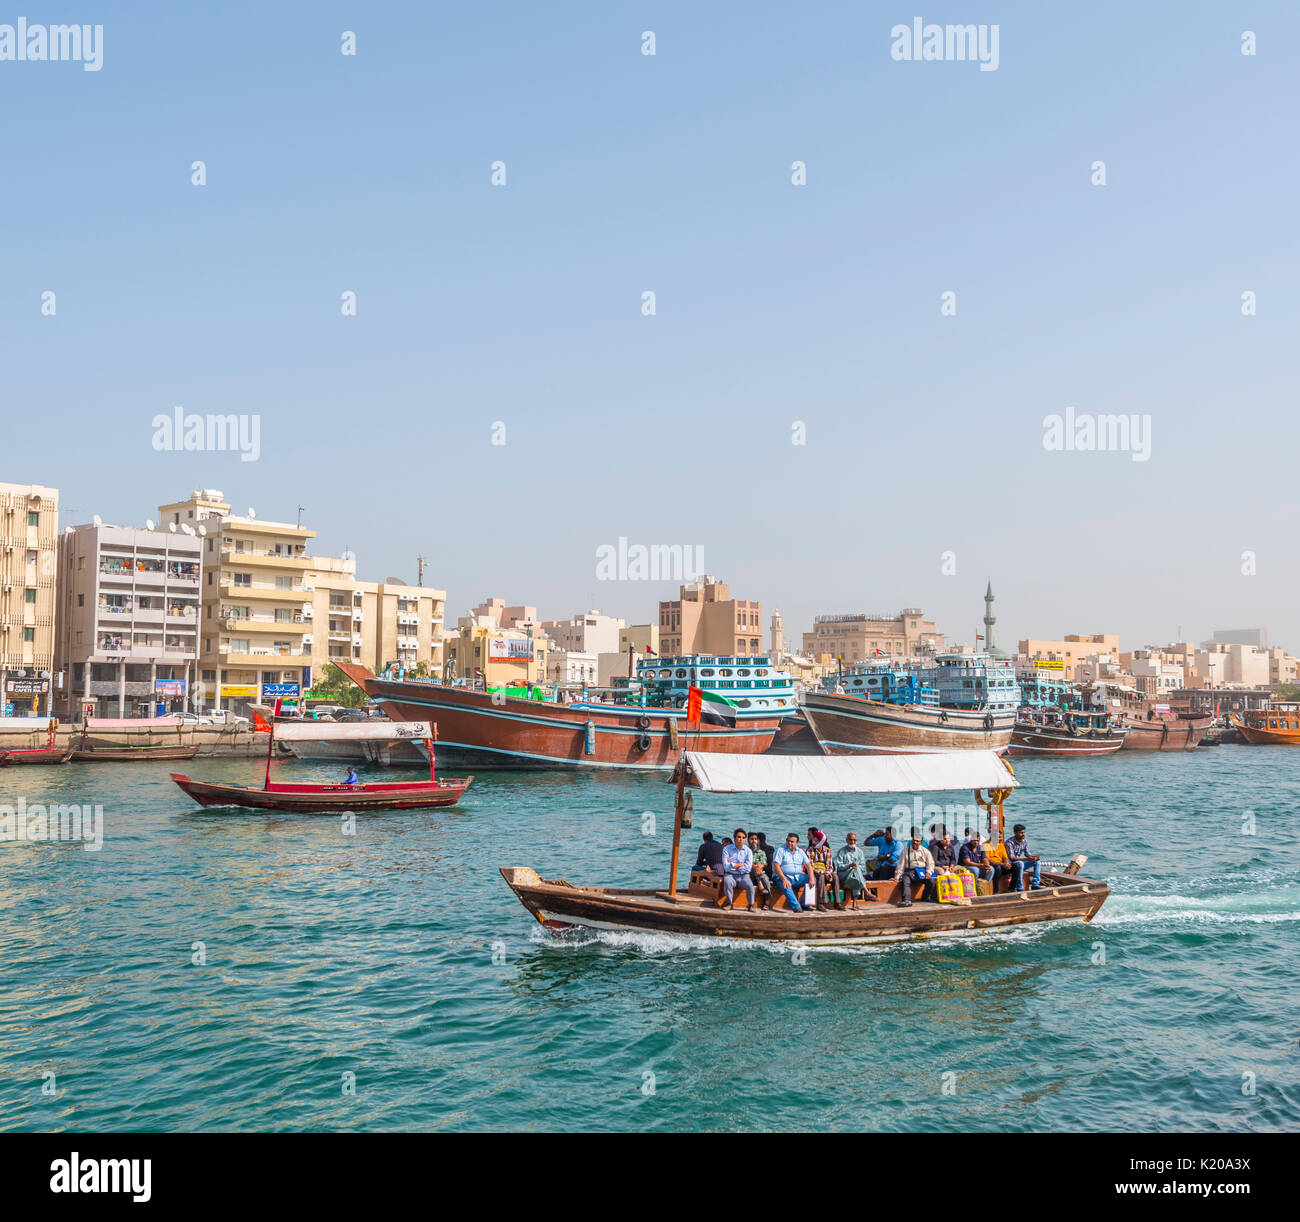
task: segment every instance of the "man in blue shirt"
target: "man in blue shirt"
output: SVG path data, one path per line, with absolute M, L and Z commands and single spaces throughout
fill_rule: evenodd
M 903 843 L 895 838 L 894 828 L 890 827 L 882 831 L 878 830 L 865 842 L 877 850 L 877 864 L 872 876 L 873 880 L 885 880 L 894 878 L 899 859 L 904 847 Z
M 753 865 L 753 854 L 747 843 L 747 832 L 738 827 L 733 834 L 733 843 L 724 846 L 722 860 L 725 897 L 724 908 L 734 908 L 734 893 L 737 885 L 743 889 L 747 897 L 750 910 L 755 906 L 755 886 L 751 876 Z
M 784 893 L 791 912 L 796 913 L 803 910 L 794 894 L 797 889 L 808 885 L 810 881 L 810 865 L 808 855 L 798 846 L 799 838 L 795 832 L 787 836 L 785 846 L 777 849 L 773 855 L 774 880 Z
M 1040 858 L 1030 853 L 1026 835 L 1026 827 L 1022 824 L 1015 824 L 1013 838 L 1005 843 L 1010 864 L 1010 890 L 1019 892 L 1024 890 L 1024 872 L 1032 864 L 1032 889 L 1040 889 Z

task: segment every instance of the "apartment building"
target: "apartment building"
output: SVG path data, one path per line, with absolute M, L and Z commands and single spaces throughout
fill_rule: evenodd
M 762 602 L 731 598 L 728 585 L 707 574 L 699 581 L 680 586 L 679 599 L 659 602 L 659 626 L 663 656 L 706 654 L 733 656 L 762 653 Z
M 501 599 L 488 599 L 467 616 L 459 617 L 455 630 L 445 635 L 443 641 L 443 676 L 445 680 L 485 681 L 490 686 L 514 686 L 545 681 L 552 677 L 548 668 L 550 644 L 537 619 L 536 608 L 531 606 L 507 607 Z
M 627 626 L 623 619 L 601 614 L 598 610 L 593 609 L 565 620 L 542 621 L 540 626 L 554 648 L 577 653 L 597 654 L 618 651 L 621 630 Z
M 816 615 L 812 631 L 802 633 L 802 653 L 811 659 L 826 654 L 847 664 L 868 661 L 880 656 L 906 657 L 937 652 L 943 649 L 945 636 L 937 632 L 934 622 L 925 620 L 920 608 L 905 608 L 897 615 L 854 613 Z
M 245 516 L 234 515 L 218 490 L 196 490 L 188 500 L 158 507 L 162 526 L 194 531 L 203 540 L 199 678 L 194 695 L 202 707 L 246 712 L 249 703 L 299 694 L 310 686 L 313 666 L 313 587 L 307 576 L 314 563 L 305 550 L 316 533 L 299 525 L 260 519 L 251 509 Z
M 201 580 L 201 538 L 184 532 L 94 524 L 69 527 L 58 539 L 59 606 L 55 669 L 61 680 L 56 709 L 62 717 L 76 721 L 85 710 L 96 716 L 150 716 L 186 709 L 198 666 Z
M 35 716 L 51 714 L 53 701 L 58 517 L 58 490 L 42 486 L 0 483 L 0 716 Z

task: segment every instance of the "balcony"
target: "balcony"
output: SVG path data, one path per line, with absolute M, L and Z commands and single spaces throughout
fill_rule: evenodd
M 299 634 L 307 632 L 310 627 L 299 615 L 294 620 L 285 621 L 262 615 L 255 615 L 247 617 L 239 617 L 229 616 L 221 618 L 219 622 L 222 629 L 226 631 L 237 632 L 249 631 L 253 632 L 282 631 L 288 634 Z
M 219 588 L 226 594 L 240 598 L 275 599 L 286 602 L 301 603 L 306 588 L 300 584 L 292 584 L 287 587 L 279 587 L 271 582 L 253 582 L 246 584 L 236 584 L 230 574 L 223 574 L 219 581 Z

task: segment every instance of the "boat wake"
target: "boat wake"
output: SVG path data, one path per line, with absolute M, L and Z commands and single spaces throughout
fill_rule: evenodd
M 1294 884 L 1279 887 L 1243 889 L 1215 895 L 1153 894 L 1113 894 L 1091 924 L 1101 927 L 1162 923 L 1203 924 L 1282 924 L 1300 921 L 1300 887 Z

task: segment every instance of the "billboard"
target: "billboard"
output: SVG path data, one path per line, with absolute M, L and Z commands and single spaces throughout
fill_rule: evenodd
M 531 660 L 534 656 L 534 643 L 532 639 L 524 639 L 497 637 L 492 637 L 489 641 L 488 658 L 494 660 Z
M 171 698 L 182 698 L 186 695 L 187 681 L 183 679 L 156 679 L 154 685 L 156 695 Z
M 239 685 L 223 684 L 220 688 L 222 698 L 249 699 L 255 699 L 259 693 L 256 685 Z
M 270 700 L 292 698 L 297 698 L 301 689 L 298 683 L 263 683 L 262 688 L 262 700 Z

